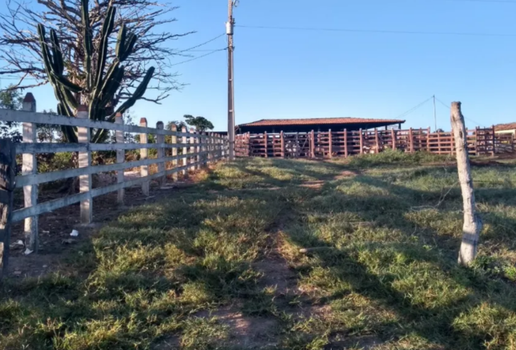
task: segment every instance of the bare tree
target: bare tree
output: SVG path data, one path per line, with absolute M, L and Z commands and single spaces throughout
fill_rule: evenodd
M 80 84 L 83 77 L 86 57 L 83 45 L 83 25 L 81 21 L 81 0 L 37 0 L 25 2 L 7 0 L 4 13 L 0 14 L 0 59 L 6 63 L 0 69 L 0 75 L 8 74 L 19 76 L 19 81 L 10 88 L 16 89 L 29 88 L 49 83 L 43 62 L 37 27 L 40 22 L 55 31 L 60 39 L 63 58 L 67 66 L 66 71 L 75 73 L 67 77 L 76 84 Z M 170 58 L 180 53 L 170 47 L 170 42 L 191 33 L 176 34 L 163 30 L 164 26 L 177 21 L 170 15 L 177 7 L 154 0 L 93 0 L 88 10 L 91 30 L 93 34 L 93 51 L 97 53 L 102 41 L 101 29 L 110 4 L 118 9 L 113 31 L 118 31 L 124 23 L 132 33 L 137 34 L 138 40 L 131 56 L 125 63 L 124 81 L 117 97 L 122 100 L 129 98 L 144 78 L 149 66 L 156 66 L 152 85 L 147 88 L 156 92 L 153 97 L 142 97 L 142 99 L 158 103 L 168 96 L 170 91 L 179 87 L 175 74 L 167 69 Z M 108 59 L 112 60 L 116 54 L 113 45 L 117 38 L 110 38 Z M 33 6 L 35 1 L 39 6 Z M 94 56 L 93 63 L 98 58 Z

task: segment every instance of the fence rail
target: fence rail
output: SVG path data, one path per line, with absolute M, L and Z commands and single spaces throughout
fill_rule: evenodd
M 335 131 L 299 133 L 249 134 L 251 133 L 237 135 L 235 145 L 236 155 L 240 157 L 271 157 L 294 158 L 321 158 L 344 157 L 361 154 L 381 152 L 386 149 L 393 149 L 407 152 L 424 151 L 437 154 L 454 154 L 455 148 L 451 132 L 432 132 L 428 129 L 409 129 L 405 130 L 377 130 Z M 490 155 L 515 152 L 515 143 L 513 134 L 497 134 L 493 128 L 477 128 L 467 131 L 468 148 L 470 155 Z
M 150 182 L 155 179 L 161 186 L 170 174 L 177 181 L 179 172 L 187 177 L 189 171 L 197 170 L 206 165 L 227 158 L 228 144 L 226 137 L 216 134 L 188 131 L 184 126 L 180 132 L 175 125 L 171 130 L 164 130 L 164 122 L 158 122 L 155 128 L 148 127 L 146 119 L 142 118 L 139 126 L 131 125 L 124 125 L 121 116 L 117 116 L 115 122 L 93 121 L 88 119 L 88 113 L 84 110 L 80 110 L 75 118 L 54 115 L 35 112 L 35 102 L 25 98 L 22 111 L 0 110 L 0 120 L 22 123 L 23 143 L 14 144 L 16 154 L 22 158 L 22 171 L 15 179 L 15 188 L 23 188 L 24 208 L 11 211 L 8 226 L 13 222 L 24 220 L 25 244 L 29 250 L 36 251 L 38 247 L 38 216 L 80 202 L 80 224 L 92 224 L 93 198 L 113 192 L 118 192 L 117 203 L 124 205 L 124 189 L 141 184 L 143 195 L 149 195 Z M 38 172 L 37 154 L 58 152 L 72 152 L 78 154 L 77 168 L 43 173 Z M 79 193 L 73 194 L 57 199 L 39 203 L 38 198 L 38 186 L 45 183 L 78 177 L 79 183 Z M 39 143 L 37 137 L 37 124 L 67 126 L 76 127 L 79 143 Z M 114 164 L 92 166 L 92 152 L 109 151 L 116 152 L 116 160 Z M 115 143 L 90 143 L 92 130 L 107 129 L 114 133 Z M 116 172 L 115 183 L 93 189 L 92 174 Z M 125 174 L 126 169 L 139 168 L 139 178 L 128 178 Z M 135 151 L 139 159 L 126 162 L 126 151 Z M 126 141 L 126 134 L 139 134 L 139 143 Z M 9 238 L 3 239 L 0 234 L 0 246 L 5 248 Z M 155 165 L 157 170 L 150 175 L 148 167 Z M 150 143 L 148 135 L 155 135 L 155 143 Z M 156 150 L 154 157 L 149 157 L 149 150 Z M 3 253 L 7 253 L 0 248 L 0 261 Z

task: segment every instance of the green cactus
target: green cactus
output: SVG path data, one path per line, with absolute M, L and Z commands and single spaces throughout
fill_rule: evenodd
M 88 104 L 89 110 L 89 118 L 93 120 L 114 121 L 115 115 L 126 111 L 142 98 L 155 71 L 154 67 L 149 68 L 145 76 L 130 98 L 126 100 L 118 107 L 109 105 L 117 99 L 115 97 L 121 86 L 126 68 L 122 64 L 133 52 L 138 37 L 133 33 L 128 33 L 126 26 L 122 24 L 119 31 L 115 51 L 116 55 L 106 72 L 109 47 L 109 38 L 114 28 L 116 10 L 109 1 L 106 17 L 100 31 L 100 42 L 96 56 L 94 51 L 93 36 L 89 16 L 89 0 L 81 0 L 81 15 L 83 27 L 84 73 L 85 77 L 78 83 L 69 79 L 65 74 L 65 65 L 58 36 L 54 30 L 50 30 L 50 40 L 47 39 L 45 28 L 42 24 L 37 25 L 43 61 L 48 79 L 53 88 L 55 96 L 58 101 L 57 112 L 62 115 L 74 117 L 80 102 Z M 63 132 L 68 142 L 77 142 L 77 129 L 70 127 L 63 127 Z M 92 137 L 92 142 L 98 142 L 103 140 L 107 130 L 96 130 Z M 93 56 L 96 57 L 96 66 L 93 67 Z M 114 109 L 108 111 L 108 106 Z

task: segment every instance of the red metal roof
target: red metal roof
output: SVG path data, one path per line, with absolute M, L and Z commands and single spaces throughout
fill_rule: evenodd
M 404 123 L 406 120 L 388 119 L 379 119 L 357 118 L 311 118 L 307 119 L 263 119 L 250 123 L 238 125 L 241 126 L 262 126 L 295 125 L 313 125 L 336 124 L 353 124 L 376 123 L 391 124 Z
M 516 123 L 509 123 L 505 124 L 499 124 L 495 126 L 495 131 L 499 131 L 512 130 L 516 129 Z

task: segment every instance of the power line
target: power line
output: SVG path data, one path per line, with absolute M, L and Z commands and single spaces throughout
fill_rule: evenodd
M 234 25 L 237 27 L 251 29 L 279 30 L 300 31 L 341 32 L 379 34 L 398 34 L 421 35 L 438 35 L 461 36 L 474 36 L 497 37 L 516 37 L 516 34 L 506 33 L 485 33 L 463 32 L 439 32 L 413 31 L 393 30 L 371 29 L 362 29 L 340 28 L 307 27 L 295 27 L 273 26 L 243 25 Z
M 436 99 L 437 101 L 449 111 L 450 111 L 451 105 L 452 104 L 447 104 L 439 99 L 437 97 Z M 479 122 L 472 119 L 468 118 L 464 116 L 465 119 L 479 126 L 486 126 L 485 124 L 479 123 Z
M 424 105 L 428 102 L 433 99 L 433 96 L 431 96 L 431 97 L 422 102 L 405 112 L 399 115 L 396 119 L 402 118 L 418 109 Z
M 207 41 L 192 47 L 179 51 L 176 53 L 181 53 L 189 51 L 193 51 L 193 50 L 208 44 L 216 40 L 221 37 L 225 36 L 226 34 L 227 33 L 223 33 Z
M 199 56 L 183 61 L 171 65 L 168 67 L 171 67 L 183 64 L 197 60 L 211 55 L 218 52 L 227 50 L 227 48 L 220 48 L 222 49 L 213 50 L 210 52 L 209 52 L 206 54 Z

